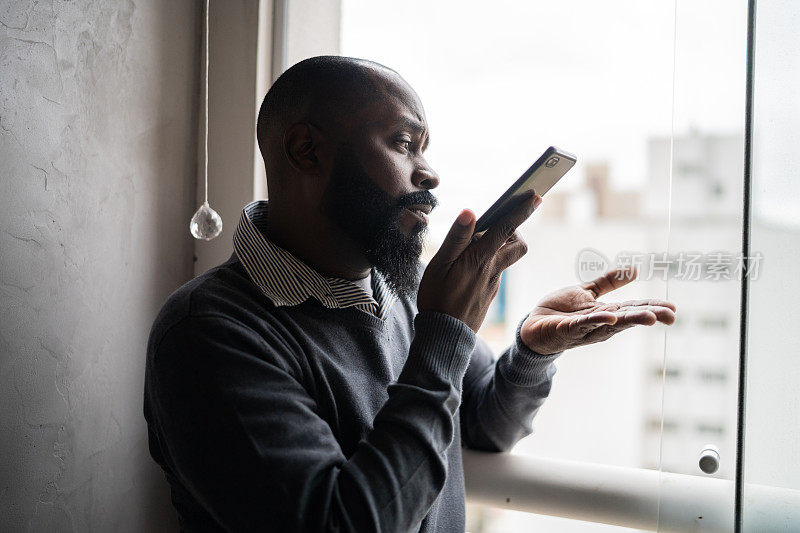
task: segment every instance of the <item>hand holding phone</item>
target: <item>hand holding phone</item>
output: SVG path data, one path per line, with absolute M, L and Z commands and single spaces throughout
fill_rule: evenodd
M 576 157 L 572 154 L 551 146 L 535 162 L 477 221 L 474 233 L 475 236 L 480 236 L 495 223 L 504 216 L 515 203 L 517 198 L 532 189 L 540 196 L 544 196 L 576 163 Z
M 454 223 L 440 248 L 426 267 L 418 289 L 417 304 L 419 312 L 434 311 L 449 315 L 460 320 L 477 332 L 498 289 L 502 272 L 522 257 L 527 252 L 527 245 L 515 232 L 516 228 L 533 213 L 535 199 L 530 192 L 532 188 L 540 196 L 548 191 L 575 163 L 575 157 L 551 146 L 477 222 L 472 211 L 464 210 Z M 476 235 L 482 234 L 491 229 L 484 237 L 476 239 Z
M 536 198 L 530 193 L 513 204 L 505 215 L 479 239 L 473 239 L 476 220 L 474 213 L 466 209 L 458 216 L 437 252 L 426 267 L 418 288 L 417 305 L 419 312 L 434 311 L 455 317 L 465 323 L 475 332 L 480 328 L 490 304 L 497 293 L 502 272 L 526 254 L 527 246 L 523 239 L 515 233 L 516 228 L 533 213 Z

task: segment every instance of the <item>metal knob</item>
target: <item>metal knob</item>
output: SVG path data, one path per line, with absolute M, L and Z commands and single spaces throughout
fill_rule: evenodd
M 713 474 L 719 469 L 720 459 L 719 450 L 715 445 L 709 444 L 702 449 L 699 459 L 699 466 L 702 471 L 707 474 Z

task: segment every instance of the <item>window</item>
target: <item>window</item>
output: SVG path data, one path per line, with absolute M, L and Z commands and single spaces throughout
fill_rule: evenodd
M 432 218 L 429 251 L 434 252 L 459 210 L 468 206 L 479 214 L 551 143 L 578 154 L 579 163 L 551 192 L 521 232 L 531 246 L 528 255 L 504 275 L 503 302 L 481 333 L 497 347 L 509 344 L 518 321 L 545 292 L 579 281 L 579 258 L 586 249 L 610 266 L 621 261 L 638 261 L 641 279 L 605 300 L 669 296 L 680 312 L 673 328 L 641 328 L 625 332 L 608 342 L 569 351 L 561 359 L 551 396 L 535 421 L 536 433 L 520 442 L 513 453 L 644 468 L 701 476 L 697 455 L 709 442 L 720 448 L 720 469 L 713 477 L 735 479 L 741 286 L 743 198 L 747 3 L 711 2 L 700 3 L 572 0 L 555 4 L 498 2 L 473 10 L 455 1 L 405 3 L 403 11 L 381 2 L 342 0 L 341 54 L 370 58 L 398 70 L 421 95 L 435 139 L 427 157 L 443 179 L 436 193 L 442 203 Z M 748 428 L 753 427 L 752 479 L 794 488 L 800 475 L 786 463 L 800 432 L 791 422 L 779 436 L 783 459 L 768 458 L 772 412 L 784 420 L 800 420 L 787 377 L 796 368 L 794 328 L 775 329 L 783 317 L 797 317 L 780 296 L 796 293 L 793 272 L 798 262 L 797 180 L 798 92 L 800 10 L 786 1 L 763 8 L 762 52 L 761 123 L 756 116 L 755 182 L 752 251 L 771 250 L 775 276 L 754 286 L 749 345 L 760 352 L 749 377 L 758 397 L 748 396 Z M 607 527 L 470 507 L 471 531 L 598 531 Z

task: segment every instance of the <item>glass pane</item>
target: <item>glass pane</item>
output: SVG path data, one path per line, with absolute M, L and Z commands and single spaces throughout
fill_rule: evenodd
M 460 1 L 409 1 L 402 4 L 364 0 L 342 1 L 341 54 L 373 59 L 395 69 L 415 88 L 424 103 L 433 140 L 426 156 L 442 179 L 435 192 L 441 203 L 431 218 L 428 252 L 434 252 L 461 208 L 468 207 L 480 215 L 548 146 L 555 145 L 578 155 L 578 165 L 547 195 L 541 208 L 521 230 L 530 247 L 527 256 L 508 271 L 495 306 L 481 332 L 498 354 L 511 342 L 517 324 L 545 293 L 597 275 L 630 255 L 667 251 L 669 144 L 672 116 L 673 2 L 570 0 L 556 3 L 499 1 L 468 8 Z M 535 421 L 535 434 L 522 440 L 511 453 L 641 468 L 658 469 L 664 326 L 628 330 L 608 341 L 567 352 L 559 361 L 552 393 Z M 469 506 L 469 531 L 608 531 L 610 526 Z M 611 301 L 664 296 L 667 281 L 644 272 L 641 279 L 603 298 Z M 653 495 L 659 490 L 654 476 Z
M 661 466 L 663 471 L 658 530 L 716 531 L 733 529 L 734 487 L 736 460 L 737 397 L 741 282 L 738 278 L 738 265 L 741 258 L 746 44 L 746 2 L 717 2 L 677 2 L 676 17 L 674 133 L 672 139 L 655 139 L 651 144 L 651 154 L 662 160 L 672 159 L 668 298 L 678 307 L 678 321 L 667 333 L 663 375 L 664 385 Z M 706 447 L 717 450 L 719 461 L 710 461 L 704 472 L 700 460 Z M 698 504 L 689 507 L 681 496 L 688 492 Z M 715 500 L 705 500 L 700 496 L 715 493 Z
M 751 253 L 754 257 L 753 267 L 761 267 L 751 277 L 748 316 L 748 347 L 744 479 L 743 531 L 800 531 L 800 392 L 800 338 L 797 334 L 800 311 L 797 302 L 800 286 L 797 270 L 800 258 L 800 122 L 800 5 L 793 0 L 758 3 L 756 23 L 752 195 Z M 772 505 L 771 513 L 764 512 L 764 505 Z

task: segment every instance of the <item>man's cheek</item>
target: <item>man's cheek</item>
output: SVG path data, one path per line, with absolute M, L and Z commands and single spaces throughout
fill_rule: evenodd
M 368 172 L 375 184 L 394 202 L 404 194 L 408 190 L 407 182 L 410 183 L 410 165 L 401 157 L 392 157 L 382 161 L 375 165 L 373 169 L 368 169 Z M 408 179 L 403 178 L 407 173 Z

